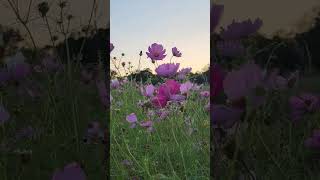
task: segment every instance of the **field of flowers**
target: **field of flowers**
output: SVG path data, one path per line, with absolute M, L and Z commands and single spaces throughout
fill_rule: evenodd
M 100 100 L 107 91 L 101 87 L 106 84 L 99 72 L 101 71 L 97 67 L 89 69 L 80 66 L 80 64 L 73 63 L 61 64 L 58 57 L 45 53 L 37 59 L 28 58 L 20 51 L 12 55 L 4 58 L 0 73 L 1 94 L 0 117 L 0 180 L 50 179 L 54 180 L 71 179 L 75 178 L 79 180 L 90 179 L 103 179 L 106 175 L 106 157 L 104 141 L 104 127 L 106 123 L 106 111 Z
M 148 62 L 154 64 L 157 76 L 162 78 L 158 83 L 152 83 L 151 77 L 144 83 L 138 79 L 130 79 L 123 77 L 118 77 L 111 80 L 111 95 L 110 99 L 111 103 L 110 110 L 111 116 L 110 120 L 111 146 L 110 154 L 111 174 L 111 179 L 121 179 L 125 178 L 138 179 L 208 179 L 210 170 L 210 134 L 209 105 L 210 93 L 208 84 L 195 84 L 188 80 L 188 74 L 191 72 L 191 68 L 179 68 L 180 64 L 173 61 L 183 55 L 176 47 L 172 48 L 172 56 L 169 63 L 158 65 L 158 62 L 165 61 L 166 51 L 161 44 L 154 43 L 149 47 L 147 52 Z M 122 63 L 120 59 L 111 57 L 113 64 L 113 68 L 121 72 L 120 68 L 126 71 L 127 65 L 120 66 Z M 110 53 L 115 47 L 110 43 Z M 137 71 L 140 71 L 139 66 Z
M 226 28 L 215 34 L 211 38 L 213 45 L 211 54 L 214 62 L 211 66 L 211 95 L 211 122 L 213 139 L 212 164 L 212 174 L 214 179 L 284 179 L 297 180 L 306 179 L 315 180 L 320 178 L 319 167 L 320 133 L 319 129 L 320 117 L 320 89 L 318 84 L 320 80 L 319 75 L 310 75 L 305 72 L 295 71 L 283 73 L 276 66 L 272 66 L 269 59 L 266 64 L 258 64 L 253 57 L 255 53 L 244 45 L 247 40 L 256 33 L 263 24 L 261 19 L 239 22 L 235 21 Z M 214 4 L 211 10 L 211 31 L 215 29 L 224 11 L 224 6 Z

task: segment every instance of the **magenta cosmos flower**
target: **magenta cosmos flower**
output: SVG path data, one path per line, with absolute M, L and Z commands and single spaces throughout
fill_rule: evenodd
M 210 19 L 210 31 L 213 32 L 219 23 L 220 20 L 224 10 L 224 6 L 223 5 L 219 5 L 215 4 L 213 5 L 212 5 L 210 13 L 211 18 Z
M 320 150 L 320 129 L 316 129 L 318 130 L 314 130 L 312 136 L 306 139 L 304 143 L 306 147 L 314 150 Z
M 181 99 L 180 97 L 176 96 L 179 92 L 180 94 L 180 85 L 177 81 L 170 79 L 163 84 L 158 87 L 157 92 L 157 93 L 155 97 L 152 99 L 152 103 L 155 107 L 159 107 L 162 108 L 166 106 L 168 101 L 172 99 L 173 100 L 175 100 L 175 98 L 180 99 Z
M 158 75 L 164 77 L 170 77 L 174 76 L 177 72 L 178 68 L 179 70 L 180 63 L 175 63 L 177 64 L 171 63 L 167 63 L 165 64 L 159 65 L 155 70 L 157 74 Z
M 151 101 L 154 106 L 158 108 L 164 108 L 167 104 L 168 100 L 167 96 L 166 96 L 159 94 L 157 95 L 153 98 L 152 99 Z
M 56 170 L 53 175 L 52 180 L 86 180 L 86 176 L 84 171 L 82 169 L 79 164 L 75 163 L 72 163 L 64 167 L 64 169 L 60 170 Z
M 171 96 L 169 95 L 172 95 L 180 93 L 180 84 L 176 81 L 172 79 L 170 79 L 168 80 L 158 88 L 158 96 L 159 94 L 162 95 L 169 97 Z
M 150 47 L 149 45 L 148 52 L 146 52 L 147 56 L 152 60 L 163 60 L 166 56 L 166 51 L 161 44 L 153 43 Z
M 172 52 L 173 56 L 177 57 L 181 57 L 182 55 L 182 54 L 175 46 L 173 49 L 172 47 Z
M 294 122 L 301 120 L 306 113 L 309 113 L 319 110 L 320 104 L 320 102 L 319 97 L 316 96 L 312 94 L 306 93 L 299 96 L 294 96 L 289 99 L 289 103 L 291 111 L 291 117 Z
M 213 64 L 212 72 L 211 83 L 213 86 L 213 88 L 211 88 L 212 93 L 211 93 L 213 96 L 214 97 L 221 93 L 223 90 L 223 85 L 224 75 L 225 77 L 224 73 L 222 69 L 219 65 L 215 64 L 214 66 Z

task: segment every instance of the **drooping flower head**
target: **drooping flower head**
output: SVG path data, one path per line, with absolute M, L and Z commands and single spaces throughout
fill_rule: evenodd
M 220 20 L 224 10 L 224 6 L 223 5 L 219 5 L 215 4 L 213 5 L 212 5 L 210 13 L 210 32 L 213 32 L 219 23 Z
M 114 48 L 113 42 L 112 44 L 111 42 L 109 46 L 110 52 L 111 53 Z
M 55 171 L 53 175 L 52 180 L 86 180 L 86 175 L 84 171 L 82 169 L 79 164 L 75 163 L 72 163 L 65 166 L 64 169 L 60 170 L 60 169 Z
M 181 57 L 182 55 L 182 54 L 175 46 L 173 49 L 172 47 L 172 52 L 173 56 L 177 57 Z
M 148 52 L 146 52 L 147 56 L 152 60 L 163 60 L 166 56 L 166 51 L 161 44 L 153 43 L 150 47 L 149 45 Z
M 162 64 L 158 66 L 155 70 L 157 74 L 158 75 L 164 77 L 170 77 L 174 76 L 177 72 L 179 68 L 180 64 L 181 63 L 175 63 L 177 64 L 171 63 L 165 63 L 167 64 Z

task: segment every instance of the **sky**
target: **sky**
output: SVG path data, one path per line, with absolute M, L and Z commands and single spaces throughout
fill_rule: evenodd
M 139 56 L 139 52 L 143 50 L 143 55 L 141 60 L 142 68 L 148 67 L 154 71 L 154 66 L 146 56 L 146 52 L 149 46 L 153 43 L 159 43 L 163 45 L 167 52 L 167 58 L 161 63 L 168 63 L 172 54 L 171 51 L 172 47 L 177 47 L 182 53 L 182 58 L 173 58 L 173 62 L 180 63 L 180 67 L 192 67 L 193 72 L 200 71 L 210 63 L 210 28 L 209 24 L 210 16 L 210 1 L 208 0 L 146 0 L 110 0 L 110 38 L 115 47 L 111 55 L 119 57 L 124 52 L 126 56 L 122 59 L 126 62 L 131 61 L 134 66 L 137 67 Z
M 225 27 L 231 22 L 234 17 L 237 20 L 244 20 L 249 18 L 253 19 L 257 18 L 261 18 L 264 22 L 263 26 L 260 31 L 264 35 L 269 37 L 279 32 L 279 30 L 284 31 L 279 35 L 287 36 L 291 36 L 297 33 L 307 31 L 311 26 L 313 22 L 314 18 L 320 10 L 320 0 L 243 0 L 239 1 L 235 0 L 210 0 L 218 4 L 223 4 L 225 7 L 224 13 L 220 25 Z

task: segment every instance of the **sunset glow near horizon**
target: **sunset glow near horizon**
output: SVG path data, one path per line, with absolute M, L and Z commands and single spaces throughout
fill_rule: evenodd
M 210 0 L 201 0 L 197 1 L 191 0 L 164 0 L 160 1 L 154 0 L 141 0 L 137 1 L 127 0 L 111 0 L 110 5 L 110 28 L 110 39 L 115 47 L 110 56 L 121 57 L 121 54 L 124 53 L 123 61 L 127 63 L 130 61 L 136 70 L 139 61 L 139 52 L 142 51 L 143 55 L 141 59 L 141 69 L 148 68 L 154 70 L 155 68 L 150 59 L 146 57 L 146 52 L 149 46 L 153 43 L 162 44 L 166 50 L 167 57 L 163 60 L 158 62 L 158 64 L 169 63 L 172 54 L 171 49 L 176 46 L 182 53 L 182 57 L 171 59 L 176 63 L 180 63 L 180 68 L 191 67 L 193 72 L 200 71 L 210 63 L 210 27 L 209 23 L 210 17 Z M 114 65 L 110 64 L 112 70 Z

